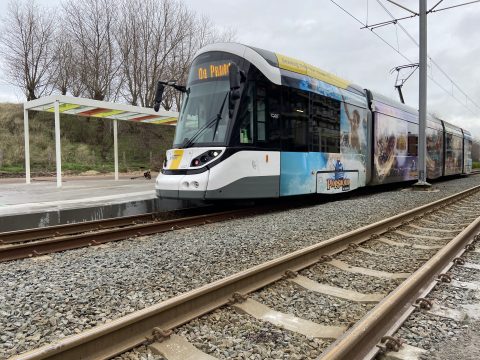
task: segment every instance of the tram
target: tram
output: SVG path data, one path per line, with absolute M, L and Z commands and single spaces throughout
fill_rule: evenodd
M 180 86 L 173 82 L 159 82 L 155 108 L 159 108 L 164 86 L 172 86 L 184 92 L 172 150 L 168 150 L 164 164 L 155 184 L 157 196 L 161 198 L 214 200 L 270 198 L 317 193 L 332 194 L 350 191 L 361 187 L 417 179 L 418 110 L 412 108 L 349 82 L 302 61 L 276 53 L 236 43 L 220 43 L 206 46 L 197 53 L 191 66 L 186 86 Z M 432 179 L 444 176 L 470 173 L 472 168 L 471 150 L 472 140 L 469 132 L 430 115 L 427 121 L 427 178 Z

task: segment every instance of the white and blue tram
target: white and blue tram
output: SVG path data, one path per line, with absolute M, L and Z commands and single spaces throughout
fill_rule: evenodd
M 365 186 L 417 179 L 418 111 L 405 105 L 351 83 L 301 61 L 268 51 L 235 43 L 222 43 L 205 46 L 196 56 L 192 64 L 186 86 L 180 86 L 173 83 L 159 83 L 173 86 L 184 93 L 172 150 L 168 150 L 164 166 L 156 181 L 157 196 L 164 198 L 213 200 L 267 198 L 316 193 L 330 194 L 348 191 Z M 427 166 L 428 178 L 432 179 L 448 175 L 468 174 L 472 167 L 471 153 L 472 139 L 468 132 L 431 115 L 427 122 Z M 160 102 L 163 89 L 160 84 L 156 102 Z

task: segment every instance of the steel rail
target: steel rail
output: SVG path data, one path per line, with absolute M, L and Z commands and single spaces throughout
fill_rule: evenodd
M 93 328 L 82 333 L 65 338 L 55 343 L 46 345 L 13 358 L 25 360 L 58 359 L 107 359 L 122 353 L 151 339 L 153 328 L 173 329 L 228 303 L 234 293 L 246 294 L 279 280 L 287 270 L 297 271 L 324 260 L 326 255 L 332 255 L 345 249 L 352 243 L 362 243 L 411 220 L 418 219 L 423 216 L 479 191 L 480 185 L 456 194 L 349 232 L 256 266 L 214 282 L 102 325 Z
M 467 245 L 478 238 L 480 231 L 480 216 L 440 250 L 436 254 L 369 312 L 349 330 L 327 348 L 320 358 L 324 360 L 338 360 L 349 359 L 353 360 L 372 359 L 380 350 L 379 345 L 383 337 L 392 335 L 403 323 L 415 308 L 416 299 L 424 298 L 435 286 L 439 275 L 444 273 L 454 265 L 453 260 L 459 257 L 464 252 Z
M 114 227 L 133 225 L 139 222 L 150 221 L 156 221 L 158 217 L 159 213 L 149 213 L 147 214 L 137 215 L 91 221 L 86 222 L 65 224 L 46 227 L 37 228 L 22 230 L 12 231 L 0 233 L 0 244 L 10 244 L 54 237 L 68 235 Z
M 45 255 L 49 253 L 103 244 L 109 242 L 123 240 L 129 238 L 154 234 L 195 226 L 203 225 L 209 223 L 223 221 L 235 218 L 249 216 L 272 209 L 268 207 L 260 207 L 255 209 L 251 208 L 236 210 L 231 210 L 207 214 L 162 221 L 141 223 L 97 231 L 66 236 L 58 236 L 54 238 L 17 244 L 8 244 L 0 246 L 0 262 L 24 258 L 28 257 Z

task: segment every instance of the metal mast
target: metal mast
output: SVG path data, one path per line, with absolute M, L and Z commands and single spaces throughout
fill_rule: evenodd
M 419 40 L 420 45 L 419 62 L 419 125 L 418 148 L 418 181 L 414 186 L 425 187 L 431 186 L 426 181 L 426 131 L 427 109 L 427 0 L 419 0 Z

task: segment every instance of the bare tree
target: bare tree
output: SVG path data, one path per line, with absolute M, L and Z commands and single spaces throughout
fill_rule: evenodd
M 98 100 L 116 99 L 118 94 L 118 86 L 119 80 L 118 75 L 120 64 L 118 60 L 114 37 L 116 30 L 117 2 L 113 0 L 85 0 L 81 1 L 69 0 L 62 5 L 65 13 L 64 30 L 67 31 L 73 45 L 73 55 L 74 63 L 78 68 L 79 79 L 84 88 L 82 95 Z
M 54 55 L 54 59 L 51 70 L 51 75 L 53 86 L 57 90 L 63 95 L 70 93 L 75 96 L 80 96 L 85 91 L 85 87 L 80 78 L 79 74 L 80 66 L 75 62 L 74 44 L 69 34 L 58 30 L 55 38 Z
M 232 32 L 219 32 L 207 17 L 199 18 L 181 3 L 175 0 L 122 0 L 118 30 L 116 38 L 122 61 L 122 70 L 124 78 L 122 94 L 129 103 L 149 107 L 153 105 L 157 81 L 161 79 L 168 80 L 174 79 L 180 82 L 185 82 L 191 62 L 196 51 L 205 44 L 217 41 L 230 40 L 234 36 Z M 162 105 L 166 109 L 177 108 L 180 94 L 172 89 L 166 88 Z
M 192 14 L 181 4 L 173 0 L 122 0 L 119 29 L 117 35 L 117 41 L 122 61 L 122 69 L 124 77 L 124 85 L 123 94 L 129 103 L 148 107 L 152 106 L 155 94 L 156 82 L 161 74 L 166 71 L 171 54 L 178 45 L 186 38 L 192 34 L 189 25 Z
M 150 107 L 153 103 L 157 81 L 174 79 L 181 83 L 186 82 L 189 67 L 197 50 L 208 43 L 233 40 L 234 32 L 220 32 L 208 17 L 198 17 L 184 5 L 176 0 L 67 0 L 62 4 L 63 20 L 53 23 L 34 3 L 20 0 L 10 2 L 8 13 L 3 25 L 3 35 L 0 39 L 0 53 L 3 57 L 5 70 L 11 82 L 22 87 L 28 99 L 34 99 L 54 89 L 61 93 L 88 97 L 99 100 L 117 100 L 120 95 L 131 104 Z M 162 105 L 167 109 L 176 109 L 180 101 L 180 93 L 167 88 Z
M 31 1 L 11 1 L 8 6 L 7 15 L 3 20 L 0 42 L 0 53 L 3 59 L 3 67 L 10 82 L 22 88 L 28 101 L 35 99 L 51 90 L 51 82 L 49 70 L 53 60 L 52 51 L 52 43 L 54 35 L 55 23 L 52 19 L 47 17 L 47 12 L 42 12 L 33 0 Z

